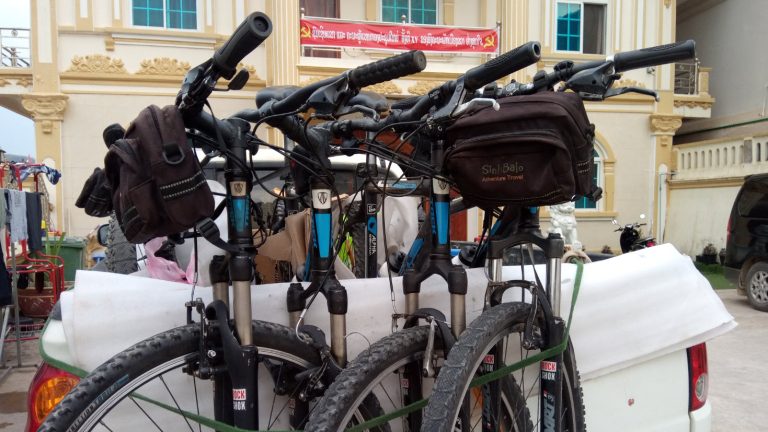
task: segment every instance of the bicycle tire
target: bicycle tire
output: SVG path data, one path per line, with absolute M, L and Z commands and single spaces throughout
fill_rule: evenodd
M 105 265 L 108 272 L 123 274 L 129 274 L 138 270 L 136 251 L 136 247 L 133 243 L 128 242 L 117 220 L 114 211 L 110 217 L 107 239 L 107 245 L 105 253 Z
M 509 336 L 520 338 L 530 311 L 530 305 L 523 303 L 505 303 L 487 310 L 471 323 L 453 347 L 438 378 L 428 405 L 425 410 L 422 431 L 438 432 L 453 430 L 463 395 L 467 393 L 471 381 L 477 376 L 477 372 L 491 348 L 495 346 L 502 337 Z M 586 430 L 583 395 L 573 350 L 569 340 L 567 349 L 563 354 L 563 414 L 564 418 L 563 430 L 570 432 L 582 432 Z M 534 373 L 535 379 L 533 383 L 527 383 L 518 376 L 525 374 L 525 370 L 519 371 L 515 384 L 521 387 L 517 389 L 522 394 L 527 395 L 526 400 L 535 399 L 532 406 L 539 410 L 538 395 L 533 392 L 538 388 L 539 374 L 537 368 Z M 540 430 L 539 425 L 531 422 L 529 417 L 530 430 Z M 505 359 L 504 364 L 512 364 L 516 361 Z M 538 410 L 534 419 L 538 424 Z
M 398 372 L 397 380 L 400 385 L 407 381 L 409 388 L 414 378 L 413 372 L 420 378 L 423 358 L 429 336 L 429 328 L 425 326 L 417 326 L 395 333 L 376 342 L 351 362 L 335 380 L 318 403 L 314 412 L 310 417 L 306 430 L 317 432 L 334 432 L 346 429 L 351 415 L 362 401 L 374 394 L 374 389 L 382 384 L 388 376 Z M 378 426 L 376 430 L 417 430 L 421 420 L 421 412 L 416 412 L 411 418 L 396 418 L 385 424 Z M 516 387 L 511 381 L 505 378 L 503 387 L 508 403 L 515 406 L 511 411 L 526 410 L 522 395 L 513 393 Z M 386 397 L 377 396 L 375 399 L 383 403 L 388 401 L 394 403 L 393 398 L 388 393 Z M 439 341 L 435 340 L 435 357 L 442 357 Z M 402 406 L 393 406 L 391 410 L 383 410 L 388 413 Z M 408 425 L 397 425 L 396 422 L 408 422 Z M 409 367 L 414 368 L 409 376 L 407 371 Z M 421 399 L 420 395 L 414 395 L 412 399 Z M 409 378 L 405 382 L 403 376 Z
M 194 379 L 180 370 L 183 365 L 191 364 L 199 354 L 200 324 L 191 324 L 158 334 L 139 343 L 117 355 L 100 366 L 78 384 L 61 402 L 41 426 L 41 431 L 87 431 L 101 428 L 96 426 L 104 424 L 104 417 L 116 411 L 121 416 L 119 424 L 111 424 L 109 430 L 150 430 L 134 425 L 147 419 L 145 426 L 150 426 L 154 423 L 165 425 L 170 416 L 186 429 L 195 423 L 181 415 L 157 408 L 145 399 L 156 396 L 155 388 L 149 386 L 153 379 L 160 378 L 154 385 L 161 389 L 165 386 L 173 403 L 178 408 L 212 418 L 212 395 L 204 401 L 211 404 L 200 412 L 200 400 L 196 400 L 196 407 L 180 404 L 177 398 L 169 388 L 167 382 L 175 383 L 178 379 L 193 381 L 196 398 L 200 387 Z M 258 347 L 262 369 L 260 376 L 272 383 L 272 377 L 262 371 L 266 361 L 281 368 L 280 373 L 292 371 L 291 367 L 297 367 L 296 372 L 319 365 L 321 361 L 317 350 L 296 337 L 292 329 L 272 323 L 253 321 L 254 344 Z M 277 395 L 272 397 L 272 409 L 265 425 L 259 427 L 266 429 L 286 429 L 286 421 L 278 422 L 271 415 L 278 409 L 277 415 L 290 412 L 288 397 L 282 396 L 285 400 L 276 406 Z M 274 386 L 263 390 L 270 394 L 275 395 Z M 136 417 L 126 416 L 126 411 L 133 409 Z M 299 383 L 295 388 L 287 394 L 295 394 L 299 389 Z M 381 413 L 374 407 L 371 416 Z M 163 413 L 155 417 L 147 413 Z M 187 382 L 186 392 L 192 390 Z M 162 430 L 177 430 L 182 428 L 168 428 Z M 166 405 L 171 405 L 165 394 Z M 196 379 L 202 383 L 211 381 Z M 172 367 L 176 374 L 166 375 L 171 373 Z M 260 385 L 260 399 L 263 394 Z

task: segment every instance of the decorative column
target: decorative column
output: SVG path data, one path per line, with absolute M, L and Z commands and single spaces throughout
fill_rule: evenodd
M 671 114 L 654 113 L 650 117 L 650 123 L 651 135 L 655 150 L 654 177 L 654 202 L 653 207 L 655 215 L 651 229 L 659 242 L 663 241 L 663 233 L 666 220 L 666 211 L 669 201 L 669 188 L 665 185 L 670 179 L 669 171 L 673 168 L 675 163 L 672 143 L 673 137 L 682 124 L 682 116 Z
M 442 4 L 443 10 L 443 25 L 450 26 L 455 25 L 455 0 L 443 0 Z
M 709 83 L 710 73 L 712 69 L 711 67 L 699 67 L 698 72 L 698 79 L 697 92 L 700 97 L 710 97 L 709 90 Z
M 500 46 L 500 53 L 504 53 L 528 41 L 529 0 L 506 0 L 497 2 L 497 11 L 498 19 L 501 24 L 499 40 Z M 526 76 L 525 69 L 512 74 L 512 77 L 518 81 L 522 82 L 526 82 Z
M 300 51 L 300 39 L 299 35 L 300 29 L 300 13 L 299 0 L 267 0 L 267 13 L 273 23 L 273 31 L 266 44 L 267 54 L 267 85 L 299 85 L 299 80 L 298 68 Z
M 266 42 L 267 86 L 282 85 L 299 85 L 299 74 L 298 69 L 300 53 L 300 13 L 299 0 L 266 0 L 266 13 L 271 18 L 273 25 L 273 32 Z M 276 145 L 283 145 L 283 136 L 277 129 L 269 127 L 268 137 L 270 142 Z
M 63 164 L 62 153 L 62 139 L 61 126 L 68 97 L 60 92 L 60 86 L 57 55 L 58 51 L 58 30 L 56 8 L 57 2 L 53 0 L 31 0 L 31 48 L 33 83 L 32 92 L 22 96 L 22 105 L 34 121 L 35 128 L 36 160 L 62 171 L 66 176 L 66 168 Z M 64 211 L 63 206 L 63 181 L 54 187 L 49 186 L 50 203 L 55 203 L 52 219 L 57 229 L 64 230 L 62 224 Z M 87 14 L 90 9 L 91 1 L 82 1 L 78 3 L 82 14 Z

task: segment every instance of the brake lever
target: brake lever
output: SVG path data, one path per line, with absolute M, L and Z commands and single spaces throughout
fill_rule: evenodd
M 488 106 L 492 107 L 495 111 L 499 111 L 500 107 L 499 103 L 494 99 L 488 98 L 475 98 L 458 106 L 453 112 L 450 117 L 453 118 L 457 118 L 463 115 L 468 114 L 475 112 L 480 109 Z
M 618 88 L 612 88 L 607 91 L 603 96 L 604 100 L 605 99 L 623 94 L 632 92 L 653 97 L 657 103 L 659 101 L 659 97 L 657 91 L 636 87 L 620 87 Z
M 355 113 L 361 113 L 365 116 L 371 118 L 375 121 L 379 121 L 380 117 L 379 113 L 375 110 L 369 107 L 362 105 L 356 105 L 349 107 L 343 107 L 346 109 L 339 110 L 334 116 L 338 118 L 347 115 Z

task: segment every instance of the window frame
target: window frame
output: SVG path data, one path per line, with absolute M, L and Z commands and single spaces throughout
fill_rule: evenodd
M 159 31 L 163 31 L 186 32 L 190 33 L 199 32 L 204 28 L 203 23 L 204 19 L 203 14 L 203 0 L 195 0 L 195 21 L 196 27 L 191 29 L 168 27 L 167 24 L 167 5 L 169 0 L 163 0 L 163 26 L 147 26 L 134 24 L 133 16 L 134 12 L 134 0 L 131 0 L 127 2 L 127 16 L 130 28 L 137 29 L 143 29 Z
M 604 172 L 605 162 L 604 150 L 595 141 L 593 163 L 595 164 L 596 180 L 596 185 L 605 191 L 605 176 Z M 605 199 L 600 199 L 595 203 L 595 207 L 582 207 L 584 208 L 575 207 L 575 211 L 587 213 L 590 212 L 599 212 L 603 211 Z M 581 197 L 574 204 L 579 201 L 586 198 Z
M 611 22 L 609 18 L 611 11 L 611 2 L 608 0 L 555 0 L 553 14 L 554 24 L 552 27 L 552 45 L 553 51 L 557 53 L 570 54 L 603 55 L 609 55 L 610 49 L 609 49 L 611 38 L 612 29 Z M 579 51 L 564 50 L 558 49 L 557 36 L 558 38 L 558 8 L 559 4 L 578 4 L 581 8 L 581 14 L 579 32 Z M 604 45 L 605 47 L 605 53 L 601 54 L 591 53 L 584 53 L 583 49 L 584 41 L 584 20 L 585 4 L 590 4 L 601 5 L 605 7 L 604 19 L 605 35 Z
M 434 24 L 427 24 L 415 23 L 411 22 L 411 4 L 412 0 L 408 0 L 408 9 L 409 15 L 406 24 L 415 25 L 431 25 L 438 26 L 442 25 L 442 0 L 435 0 L 436 14 L 436 20 Z M 378 0 L 378 21 L 383 23 L 394 24 L 400 24 L 403 22 L 399 20 L 394 22 L 383 21 L 383 0 Z

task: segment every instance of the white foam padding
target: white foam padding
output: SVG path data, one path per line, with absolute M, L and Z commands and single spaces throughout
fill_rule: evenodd
M 586 380 L 709 340 L 734 328 L 736 323 L 704 277 L 695 269 L 689 257 L 682 255 L 671 245 L 663 245 L 585 265 L 581 287 L 572 322 L 571 335 L 581 376 Z M 62 313 L 66 335 L 76 366 L 90 371 L 118 352 L 143 339 L 186 322 L 185 302 L 192 297 L 191 286 L 139 277 L 98 272 L 78 271 L 74 290 L 62 294 Z M 393 308 L 390 298 L 390 286 L 387 278 L 342 281 L 348 292 L 349 308 L 347 319 L 349 358 L 353 358 L 371 342 L 390 334 Z M 256 286 L 252 287 L 254 319 L 286 324 L 288 320 L 285 304 L 286 283 Z M 467 320 L 472 321 L 482 310 L 486 281 L 484 268 L 468 270 Z M 444 280 L 434 276 L 423 283 L 420 305 L 449 312 L 449 297 Z M 324 299 L 320 295 L 306 315 L 306 322 L 320 327 L 329 335 L 329 319 Z M 562 316 L 568 317 L 576 266 L 563 264 Z M 401 278 L 393 278 L 397 312 L 404 309 Z M 503 271 L 506 279 L 520 279 L 520 267 L 508 267 Z M 211 301 L 211 288 L 197 287 L 193 295 Z M 540 278 L 544 279 L 544 266 L 537 266 Z M 534 278 L 530 266 L 525 273 L 527 279 Z

